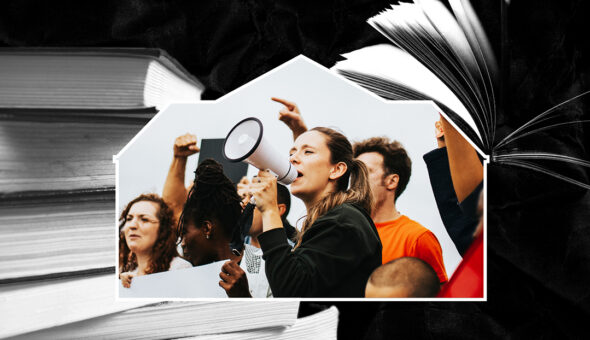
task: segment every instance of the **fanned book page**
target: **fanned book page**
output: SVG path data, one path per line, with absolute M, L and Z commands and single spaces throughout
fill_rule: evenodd
M 343 55 L 346 59 L 337 63 L 333 68 L 334 70 L 364 87 L 387 99 L 408 100 L 433 100 L 455 113 L 479 136 L 477 127 L 472 117 L 459 98 L 436 75 L 410 55 L 397 47 L 385 44 L 366 47 Z
M 567 105 L 590 93 L 586 91 L 567 99 L 543 112 L 502 139 L 496 138 L 497 116 L 500 109 L 500 71 L 492 45 L 471 3 L 467 0 L 449 0 L 447 8 L 441 0 L 416 0 L 412 3 L 401 3 L 394 5 L 368 20 L 369 24 L 390 40 L 396 46 L 388 45 L 369 46 L 343 55 L 346 60 L 337 62 L 333 69 L 350 80 L 384 98 L 394 100 L 433 100 L 453 123 L 484 153 L 490 156 L 491 162 L 537 171 L 584 188 L 590 188 L 579 175 L 570 175 L 571 171 L 556 170 L 555 161 L 576 168 L 590 168 L 590 163 L 572 155 L 563 155 L 555 151 L 545 150 L 519 149 L 514 142 L 522 138 L 552 129 L 572 127 L 586 121 L 565 116 Z M 492 7 L 500 14 L 504 5 L 500 2 Z
M 334 68 L 344 76 L 371 90 L 378 88 L 377 94 L 389 99 L 430 100 L 437 102 L 454 123 L 462 130 L 483 150 L 491 149 L 494 138 L 496 106 L 498 68 L 489 43 L 477 18 L 466 18 L 474 14 L 468 3 L 456 2 L 451 13 L 441 2 L 434 0 L 423 0 L 412 3 L 402 3 L 395 5 L 368 20 L 371 25 L 394 43 L 397 47 L 369 47 L 343 55 L 347 60 L 337 63 Z M 370 87 L 371 83 L 382 84 Z

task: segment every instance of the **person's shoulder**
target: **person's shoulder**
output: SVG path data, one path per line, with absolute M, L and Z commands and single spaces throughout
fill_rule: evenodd
M 350 203 L 344 203 L 337 206 L 328 211 L 322 218 L 331 218 L 336 219 L 339 221 L 360 220 L 367 220 L 368 223 L 368 218 L 366 214 L 362 210 L 362 208 Z
M 439 243 L 437 238 L 435 234 L 427 228 L 418 222 L 404 215 L 403 217 L 407 218 L 404 227 L 405 231 L 410 235 L 411 235 L 415 242 L 422 244 L 423 243 L 429 244 L 434 242 Z
M 172 259 L 170 263 L 170 267 L 169 270 L 175 270 L 180 269 L 191 268 L 193 267 L 191 263 L 186 260 L 182 258 L 177 256 Z
M 405 231 L 414 235 L 417 237 L 421 236 L 425 234 L 431 233 L 431 231 L 427 228 L 418 222 L 412 219 L 405 215 L 402 215 L 399 219 L 400 224 L 402 224 Z
M 443 161 L 448 160 L 447 151 L 446 147 L 441 147 L 443 148 L 437 148 L 423 155 L 423 158 L 426 163 L 434 162 L 439 161 Z
M 362 208 L 350 203 L 344 203 L 335 207 L 330 210 L 316 221 L 317 224 L 326 224 L 341 227 L 339 228 L 359 229 L 364 231 L 369 230 L 372 223 L 369 215 L 362 210 Z
M 334 243 L 335 239 L 340 239 L 335 242 L 357 242 L 361 240 L 369 240 L 378 244 L 379 240 L 377 231 L 369 215 L 364 213 L 362 209 L 353 204 L 348 203 L 344 203 L 333 208 L 316 220 L 313 224 L 303 235 L 303 242 L 307 242 L 311 239 L 324 240 L 320 242 Z

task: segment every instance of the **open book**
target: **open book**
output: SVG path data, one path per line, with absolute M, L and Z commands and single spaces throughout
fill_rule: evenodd
M 368 47 L 343 55 L 347 59 L 338 63 L 333 67 L 337 72 L 382 97 L 394 100 L 433 100 L 450 119 L 453 124 L 475 143 L 479 151 L 490 156 L 490 161 L 535 170 L 586 188 L 590 188 L 587 184 L 534 163 L 534 161 L 560 161 L 590 168 L 590 162 L 557 153 L 533 151 L 515 151 L 511 144 L 523 137 L 553 128 L 583 122 L 579 120 L 557 121 L 559 111 L 565 105 L 590 92 L 585 92 L 544 112 L 501 139 L 496 138 L 496 116 L 500 109 L 500 73 L 497 59 L 482 25 L 468 0 L 448 0 L 448 7 L 438 0 L 417 0 L 413 3 L 400 3 L 367 20 L 371 25 L 395 44 Z

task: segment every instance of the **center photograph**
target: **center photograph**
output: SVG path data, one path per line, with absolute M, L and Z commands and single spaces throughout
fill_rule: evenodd
M 145 298 L 182 300 L 232 298 L 392 299 L 401 298 L 438 300 L 473 240 L 480 237 L 484 194 L 473 194 L 473 211 L 465 212 L 452 188 L 458 177 L 453 171 L 451 149 L 458 146 L 477 156 L 476 148 L 432 101 L 387 101 L 301 55 L 220 99 L 193 104 L 173 104 L 162 110 L 113 158 L 117 169 L 117 233 L 116 240 L 118 268 L 115 278 L 120 299 Z M 448 216 L 461 218 L 462 237 L 456 237 L 448 222 Z M 477 287 L 480 300 L 484 298 L 482 278 Z

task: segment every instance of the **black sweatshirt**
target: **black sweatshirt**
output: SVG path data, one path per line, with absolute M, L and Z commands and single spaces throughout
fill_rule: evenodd
M 373 270 L 381 265 L 382 246 L 376 229 L 369 215 L 361 208 L 351 204 L 343 204 L 332 209 L 316 220 L 304 234 L 300 246 L 292 251 L 283 228 L 273 229 L 258 236 L 265 261 L 266 273 L 274 297 L 363 297 L 366 283 Z

